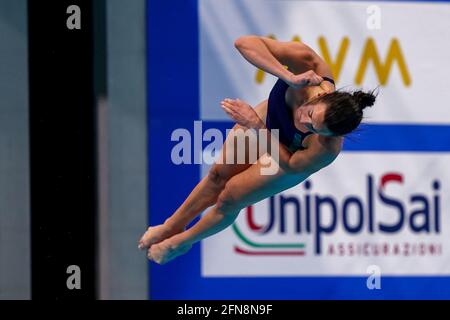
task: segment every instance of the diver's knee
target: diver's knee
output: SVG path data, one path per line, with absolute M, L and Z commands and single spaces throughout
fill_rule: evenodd
M 224 189 L 219 195 L 217 200 L 216 207 L 221 213 L 228 214 L 234 214 L 239 211 L 240 211 L 239 206 L 239 200 L 238 196 L 236 196 L 235 192 L 230 186 L 226 185 Z
M 220 167 L 219 165 L 215 164 L 210 169 L 208 173 L 208 177 L 211 182 L 218 186 L 225 186 L 227 179 L 221 172 Z

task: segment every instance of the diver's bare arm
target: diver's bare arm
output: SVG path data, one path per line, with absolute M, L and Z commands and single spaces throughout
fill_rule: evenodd
M 250 35 L 248 36 L 242 36 L 237 39 L 234 44 L 236 48 L 246 60 L 256 67 L 265 71 L 281 79 L 286 80 L 291 76 L 292 72 L 288 70 L 284 67 L 282 63 L 270 50 L 265 43 L 261 38 L 261 37 Z
M 226 113 L 235 121 L 240 125 L 246 128 L 258 130 L 258 135 L 261 133 L 265 134 L 265 146 L 268 146 L 265 150 L 278 164 L 284 171 L 290 173 L 295 172 L 297 168 L 293 166 L 292 159 L 293 154 L 290 152 L 284 144 L 279 142 L 279 137 L 275 136 L 272 131 L 267 129 L 264 123 L 251 106 L 245 102 L 239 99 L 225 99 L 221 102 L 221 106 Z M 274 150 L 270 149 L 274 146 Z
M 303 150 L 299 150 L 291 154 L 283 144 L 278 141 L 277 136 L 276 138 L 270 130 L 266 130 L 268 146 L 278 146 L 279 158 L 278 165 L 287 173 L 295 174 L 298 173 L 306 173 L 311 174 L 318 171 L 333 162 L 339 152 L 337 152 L 336 144 L 323 141 L 329 138 L 316 135 L 312 136 L 312 140 L 309 148 Z M 253 128 L 258 130 L 266 128 L 263 122 L 261 121 Z M 271 155 L 275 161 L 277 156 L 271 148 L 268 148 L 267 153 Z M 273 144 L 272 142 L 273 138 L 277 143 Z
M 317 75 L 333 78 L 331 69 L 327 63 L 322 58 L 321 56 L 310 47 L 304 43 L 295 41 L 287 42 L 282 42 L 266 37 L 260 37 L 260 38 L 279 61 L 286 65 L 294 74 L 300 74 L 312 69 Z
M 281 79 L 295 89 L 299 89 L 309 85 L 318 85 L 323 81 L 322 76 L 331 77 L 331 72 L 328 66 L 310 47 L 303 43 L 291 41 L 289 42 L 283 42 L 264 37 L 249 35 L 238 38 L 235 42 L 235 46 L 244 58 L 255 66 Z
M 221 102 L 221 106 L 226 113 L 237 123 L 245 128 L 256 129 L 266 129 L 265 124 L 252 107 L 240 99 L 225 99 Z M 264 147 L 274 146 L 279 148 L 278 156 L 274 156 L 274 160 L 278 162 L 279 166 L 289 172 L 289 160 L 292 154 L 290 152 L 283 144 L 278 143 L 278 138 L 273 136 L 273 134 L 270 130 L 266 130 L 267 134 L 266 142 Z
M 265 130 L 267 146 L 273 146 L 277 149 L 273 150 L 269 148 L 266 150 L 285 172 L 294 173 L 303 172 L 307 171 L 311 173 L 316 172 L 333 161 L 339 152 L 340 148 L 339 141 L 333 138 L 316 135 L 312 136 L 310 145 L 306 150 L 298 151 L 293 154 L 290 153 L 284 144 L 280 143 L 278 139 L 271 130 Z M 231 118 L 244 127 L 257 130 L 266 129 L 264 122 L 259 118 L 257 114 L 251 106 L 245 102 L 239 99 L 224 99 L 221 104 L 223 109 Z
M 255 66 L 287 82 L 294 72 L 297 73 L 301 73 L 312 69 L 311 53 L 300 43 L 296 42 L 281 42 L 269 38 L 252 35 L 238 37 L 234 44 L 236 48 L 246 60 Z M 303 70 L 298 70 L 298 68 L 294 68 L 295 61 L 303 61 L 304 65 Z M 289 69 L 284 68 L 285 64 Z

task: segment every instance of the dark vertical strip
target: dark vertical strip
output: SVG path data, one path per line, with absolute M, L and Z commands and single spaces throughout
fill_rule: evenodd
M 93 26 L 92 3 L 88 0 L 50 0 L 44 1 L 28 0 L 29 50 L 30 126 L 31 213 L 32 247 L 32 299 L 50 299 L 95 298 L 95 253 L 96 203 L 95 144 L 95 116 L 93 68 Z M 81 30 L 69 30 L 65 25 L 69 15 L 65 12 L 70 5 L 78 5 L 81 9 Z M 69 275 L 65 272 L 70 265 L 80 266 L 81 272 L 81 289 L 69 290 L 65 283 Z
M 107 32 L 106 28 L 107 24 L 106 15 L 106 7 L 107 5 L 106 0 L 93 0 L 93 12 L 94 22 L 93 26 L 94 30 L 93 36 L 94 64 L 94 85 L 96 97 L 105 97 L 107 93 Z
M 96 128 L 97 136 L 96 140 L 97 146 L 96 154 L 97 190 L 97 215 L 96 248 L 97 252 L 96 261 L 96 298 L 104 300 L 109 298 L 109 290 L 110 270 L 109 255 L 110 251 L 109 244 L 108 196 L 108 135 L 107 126 L 108 122 L 107 105 L 107 8 L 106 0 L 94 0 L 93 4 L 94 28 L 93 40 L 94 56 L 94 85 L 96 109 Z

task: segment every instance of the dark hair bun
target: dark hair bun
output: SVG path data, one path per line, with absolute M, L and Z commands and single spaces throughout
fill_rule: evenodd
M 373 91 L 371 92 L 355 91 L 352 95 L 356 103 L 362 112 L 366 107 L 372 107 L 376 99 L 376 95 L 374 95 Z

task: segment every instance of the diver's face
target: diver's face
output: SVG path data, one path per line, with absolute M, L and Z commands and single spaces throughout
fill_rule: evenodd
M 322 102 L 320 102 L 313 104 L 306 104 L 298 107 L 295 113 L 295 117 L 294 122 L 295 126 L 299 129 L 303 127 L 309 131 L 320 135 L 327 136 L 332 136 L 333 134 L 326 126 L 324 123 L 325 112 L 327 108 L 326 104 Z

